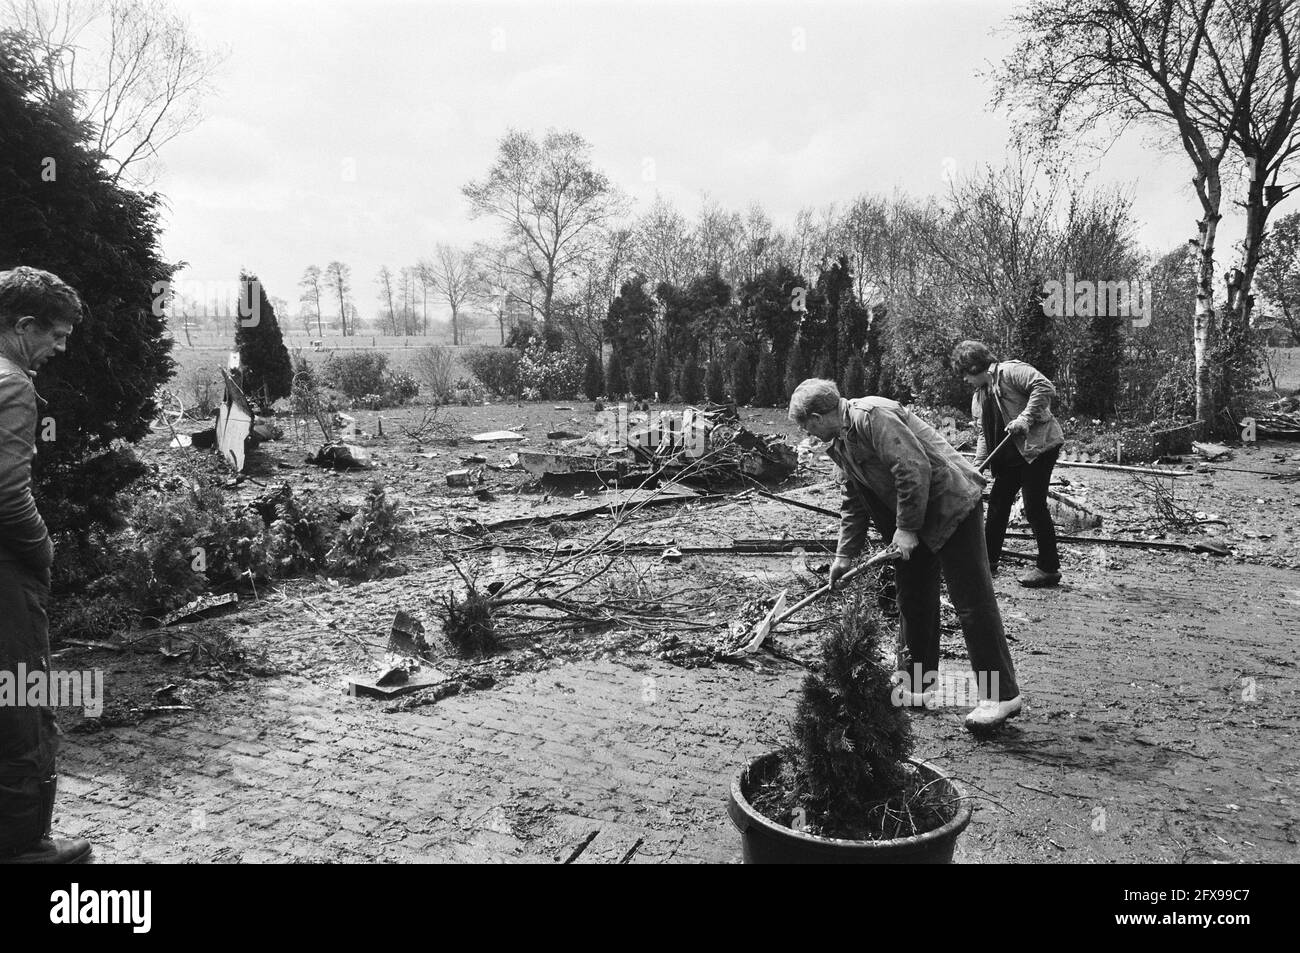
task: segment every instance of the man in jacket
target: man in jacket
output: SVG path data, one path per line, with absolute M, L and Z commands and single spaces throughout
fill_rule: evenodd
M 75 291 L 54 275 L 28 266 L 0 272 L 0 674 L 25 693 L 27 684 L 17 685 L 19 672 L 42 673 L 48 681 L 51 667 L 46 611 L 53 551 L 51 540 L 31 493 L 31 473 L 38 422 L 38 399 L 31 376 L 50 359 L 65 350 L 67 337 L 81 317 L 81 302 Z M 0 863 L 79 863 L 91 853 L 85 840 L 54 840 L 50 835 L 56 787 L 55 758 L 58 740 L 53 711 L 49 706 L 0 704 Z
M 833 381 L 809 379 L 800 384 L 791 397 L 789 415 L 806 433 L 829 443 L 828 452 L 839 468 L 842 485 L 840 537 L 829 579 L 833 587 L 864 548 L 869 520 L 900 552 L 896 581 L 901 633 L 909 655 L 901 698 L 905 704 L 933 706 L 933 694 L 916 681 L 939 671 L 940 571 L 959 618 L 982 697 L 966 719 L 968 729 L 995 727 L 1021 710 L 1021 698 L 989 571 L 982 532 L 982 476 L 938 433 L 900 404 L 878 396 L 844 400 Z
M 1023 587 L 1055 587 L 1061 579 L 1055 528 L 1046 502 L 1052 471 L 1064 441 L 1063 430 L 1049 408 L 1056 391 L 1051 381 L 1030 365 L 1019 361 L 999 362 L 982 342 L 964 341 L 955 347 L 952 358 L 967 383 L 975 388 L 971 412 L 979 430 L 974 466 L 982 464 L 1007 433 L 1011 438 L 989 463 L 994 480 L 990 493 L 985 535 L 989 565 L 995 573 L 1001 556 L 1010 513 L 1017 491 L 1023 494 L 1025 516 L 1032 529 L 1038 549 L 1036 568 L 1018 580 Z

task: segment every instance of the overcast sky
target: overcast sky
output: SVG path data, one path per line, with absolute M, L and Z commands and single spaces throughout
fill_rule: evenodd
M 658 190 L 688 215 L 697 212 L 704 193 L 738 211 L 757 199 L 782 226 L 803 206 L 844 205 L 863 192 L 942 194 L 949 174 L 1005 160 L 1008 123 L 988 110 L 989 87 L 976 73 L 1002 58 L 1013 38 L 997 31 L 1018 4 L 991 0 L 856 0 L 849 2 L 434 3 L 429 0 L 177 0 L 202 42 L 231 49 L 200 127 L 165 148 L 158 188 L 167 198 L 164 245 L 168 257 L 192 263 L 185 277 L 199 281 L 227 279 L 243 266 L 259 273 L 268 292 L 298 305 L 297 281 L 306 265 L 338 259 L 352 265 L 355 299 L 364 316 L 376 313 L 376 270 L 414 263 L 438 242 L 465 243 L 494 234 L 494 225 L 471 221 L 460 188 L 489 169 L 503 133 L 511 126 L 540 133 L 550 126 L 576 130 L 592 143 L 594 161 L 644 209 Z M 1104 155 L 1078 164 L 1098 182 L 1133 187 L 1142 243 L 1163 251 L 1191 237 L 1198 213 L 1185 157 L 1162 157 L 1135 133 Z

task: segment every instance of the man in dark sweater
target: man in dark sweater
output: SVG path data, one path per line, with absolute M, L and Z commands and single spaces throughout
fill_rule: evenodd
M 1064 438 L 1062 429 L 1051 411 L 1051 399 L 1055 394 L 1053 383 L 1031 365 L 1016 361 L 999 362 L 982 342 L 964 340 L 953 350 L 952 361 L 974 391 L 971 414 L 980 425 L 974 465 L 980 467 L 1008 433 L 1012 436 L 988 464 L 995 481 L 990 491 L 985 537 L 990 567 L 995 572 L 1000 559 L 1011 510 L 1017 491 L 1023 494 L 1025 516 L 1034 534 L 1038 551 L 1036 568 L 1018 580 L 1025 587 L 1057 586 L 1061 577 L 1055 530 L 1046 501 L 1051 475 Z
M 47 612 L 53 545 L 31 493 L 31 475 L 38 421 L 38 397 L 31 376 L 50 359 L 65 350 L 68 337 L 83 311 L 78 294 L 53 274 L 28 267 L 0 272 L 0 674 L 15 684 L 21 671 L 49 679 L 51 667 Z M 81 862 L 92 850 L 85 840 L 55 840 L 50 836 L 56 788 L 55 764 L 58 736 L 52 708 L 47 705 L 0 704 L 0 863 L 43 864 Z M 17 691 L 27 691 L 27 685 L 14 685 Z

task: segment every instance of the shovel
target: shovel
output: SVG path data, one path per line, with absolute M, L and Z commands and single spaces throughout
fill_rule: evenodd
M 832 587 L 828 583 L 800 601 L 785 611 L 786 589 L 780 592 L 773 607 L 755 629 L 752 636 L 739 651 L 742 653 L 749 653 L 757 650 L 771 632 L 780 624 L 786 621 L 808 605 L 816 601 L 830 592 Z M 868 570 L 884 563 L 894 561 L 900 558 L 900 551 L 891 545 L 841 576 L 839 581 L 846 582 Z
M 1008 433 L 999 443 L 992 452 L 987 455 L 983 463 L 982 462 L 977 470 L 982 471 L 988 467 L 991 461 L 997 454 L 1011 439 L 1014 434 Z

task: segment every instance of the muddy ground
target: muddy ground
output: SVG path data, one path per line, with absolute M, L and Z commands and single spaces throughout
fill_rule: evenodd
M 777 651 L 734 663 L 709 656 L 750 601 L 786 587 L 796 595 L 818 586 L 826 555 L 702 554 L 664 562 L 665 547 L 730 547 L 737 539 L 832 538 L 836 520 L 752 494 L 496 531 L 483 526 L 511 518 L 555 516 L 622 498 L 593 489 L 542 490 L 519 471 L 486 469 L 477 488 L 448 488 L 445 475 L 476 453 L 499 465 L 518 449 L 562 449 L 547 431 L 588 432 L 598 421 L 590 403 L 450 407 L 418 441 L 403 433 L 425 419 L 425 407 L 356 414 L 376 467 L 370 472 L 334 473 L 302 462 L 320 434 L 289 433 L 259 450 L 234 493 L 250 499 L 277 484 L 351 505 L 378 479 L 408 509 L 414 539 L 394 576 L 364 583 L 298 578 L 242 595 L 237 609 L 217 618 L 124 636 L 117 649 L 59 645 L 61 666 L 106 669 L 109 701 L 102 719 L 67 717 L 61 828 L 97 839 L 101 860 L 737 860 L 740 845 L 726 817 L 726 787 L 741 762 L 770 748 L 788 720 L 803 668 L 834 605 L 822 602 L 778 634 Z M 1013 561 L 995 581 L 1027 705 L 1023 715 L 993 738 L 974 738 L 960 727 L 965 708 L 952 706 L 914 716 L 918 753 L 958 777 L 981 799 L 957 854 L 960 861 L 1289 861 L 1297 858 L 1297 634 L 1300 617 L 1300 484 L 1267 477 L 1300 471 L 1300 443 L 1273 442 L 1235 450 L 1233 459 L 1140 484 L 1129 474 L 1061 466 L 1062 487 L 1105 515 L 1103 526 L 1085 534 L 1188 544 L 1212 539 L 1228 556 L 1094 544 L 1063 545 L 1064 583 L 1058 590 L 1023 590 Z M 648 550 L 622 558 L 584 593 L 660 603 L 659 617 L 595 632 L 508 633 L 501 656 L 474 668 L 452 656 L 438 636 L 437 599 L 460 583 L 446 558 L 452 551 L 484 581 L 539 571 L 561 546 L 580 547 L 605 533 Z M 440 671 L 473 674 L 451 698 L 427 692 L 387 701 L 349 697 L 347 678 L 380 670 L 389 624 L 399 607 L 425 620 Z M 835 510 L 838 498 L 823 460 L 776 490 L 795 499 Z M 944 666 L 954 680 L 966 665 L 961 635 L 945 612 Z M 743 423 L 758 432 L 794 433 L 776 410 L 743 410 Z M 506 428 L 526 435 L 523 443 L 472 444 L 467 434 Z M 159 433 L 144 448 L 165 471 L 181 454 Z M 1158 493 L 1201 522 L 1172 525 L 1158 516 Z

